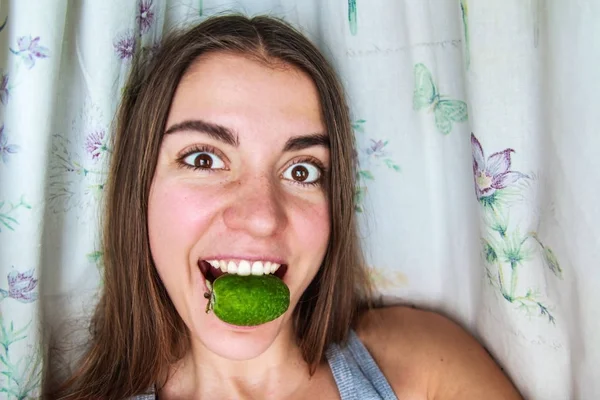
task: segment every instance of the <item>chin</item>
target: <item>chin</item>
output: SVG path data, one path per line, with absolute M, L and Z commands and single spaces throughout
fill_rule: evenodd
M 226 359 L 238 361 L 244 361 L 254 359 L 267 351 L 280 335 L 284 334 L 284 325 L 290 323 L 288 316 L 292 310 L 288 310 L 284 315 L 270 322 L 254 327 L 238 327 L 227 324 L 220 320 L 212 313 L 203 315 L 202 321 L 197 321 L 197 328 L 192 330 L 193 340 L 206 349 L 219 356 Z

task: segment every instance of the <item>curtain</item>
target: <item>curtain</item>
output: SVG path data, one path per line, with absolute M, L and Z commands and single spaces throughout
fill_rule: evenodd
M 111 124 L 135 50 L 152 49 L 169 29 L 194 23 L 224 11 L 281 16 L 302 30 L 319 46 L 338 71 L 348 92 L 360 166 L 356 192 L 362 240 L 372 276 L 384 304 L 402 303 L 442 312 L 460 323 L 482 342 L 527 399 L 591 399 L 600 397 L 600 293 L 600 205 L 600 168 L 597 99 L 600 88 L 600 2 L 593 0 L 428 0 L 143 0 L 65 1 L 1 0 L 0 11 L 0 399 L 38 398 L 50 337 L 67 337 L 78 328 L 64 320 L 89 315 L 101 287 L 102 255 L 99 240 L 100 207 L 110 154 Z

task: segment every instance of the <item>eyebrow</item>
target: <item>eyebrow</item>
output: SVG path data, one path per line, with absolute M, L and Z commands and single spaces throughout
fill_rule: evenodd
M 165 131 L 165 135 L 185 131 L 195 131 L 207 134 L 215 139 L 235 147 L 239 147 L 239 139 L 238 134 L 226 127 L 221 125 L 201 120 L 187 120 L 173 125 Z M 329 148 L 331 143 L 327 134 L 320 133 L 297 136 L 288 139 L 283 149 L 284 152 L 298 151 L 317 146 Z
M 187 120 L 173 125 L 165 131 L 165 135 L 177 132 L 186 131 L 195 131 L 207 134 L 208 135 L 215 139 L 235 147 L 239 145 L 238 135 L 233 131 L 228 128 L 221 125 L 201 120 Z
M 292 137 L 286 143 L 283 150 L 285 152 L 298 151 L 317 146 L 329 148 L 330 147 L 330 143 L 328 135 L 321 133 L 312 134 Z

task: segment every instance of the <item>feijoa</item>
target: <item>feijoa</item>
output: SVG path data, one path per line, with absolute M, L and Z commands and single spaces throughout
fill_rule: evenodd
M 224 274 L 217 278 L 209 287 L 211 291 L 208 297 L 207 312 L 212 310 L 218 318 L 227 323 L 239 326 L 256 326 L 273 320 L 279 317 L 288 309 L 290 301 L 290 294 L 289 289 L 283 281 L 274 275 L 256 275 L 242 276 L 234 274 Z

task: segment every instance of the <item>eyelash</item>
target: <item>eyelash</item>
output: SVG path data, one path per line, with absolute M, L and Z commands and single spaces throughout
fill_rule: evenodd
M 312 157 L 305 157 L 292 161 L 286 168 L 286 170 L 291 167 L 298 164 L 307 163 L 312 164 L 319 169 L 320 175 L 319 179 L 314 182 L 309 182 L 289 181 L 294 184 L 306 187 L 315 186 L 323 186 L 324 179 L 327 173 L 327 171 L 323 164 L 318 160 Z
M 222 155 L 223 154 L 212 146 L 204 145 L 195 145 L 182 151 L 177 157 L 177 163 L 178 167 L 190 169 L 195 171 L 200 170 L 211 173 L 218 171 L 220 169 L 210 169 L 198 167 L 189 164 L 184 161 L 187 157 L 195 153 L 210 153 L 220 158 L 225 162 L 226 158 Z
M 200 170 L 211 173 L 218 171 L 218 169 L 208 169 L 194 166 L 184 162 L 185 158 L 195 153 L 210 153 L 215 155 L 225 161 L 225 158 L 218 150 L 211 146 L 205 145 L 195 145 L 182 151 L 177 157 L 177 165 L 181 168 L 185 168 L 196 171 L 196 170 Z M 296 181 L 290 181 L 291 183 L 306 187 L 315 186 L 322 186 L 327 173 L 328 172 L 324 165 L 318 160 L 312 157 L 306 157 L 297 159 L 290 163 L 286 168 L 286 170 L 294 165 L 305 163 L 311 163 L 319 169 L 320 175 L 319 179 L 314 182 L 308 182 L 308 183 Z

